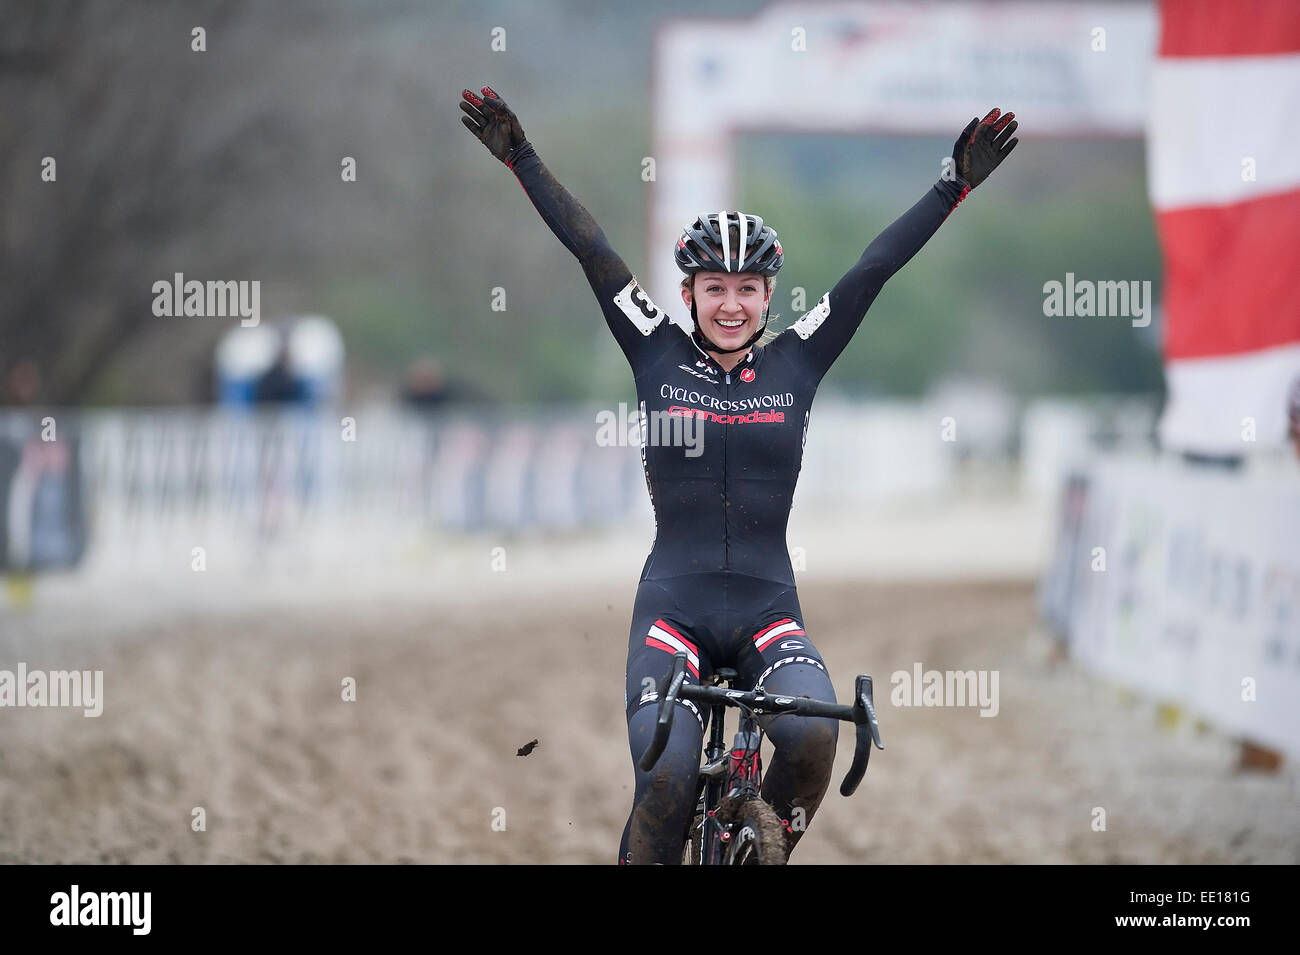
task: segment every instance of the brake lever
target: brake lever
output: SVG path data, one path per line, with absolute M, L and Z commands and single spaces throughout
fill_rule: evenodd
M 855 752 L 852 765 L 840 788 L 841 796 L 851 796 L 860 783 L 867 769 L 872 744 L 883 751 L 878 722 L 872 698 L 872 677 L 861 673 L 855 680 L 855 696 L 853 706 L 853 720 L 856 729 Z

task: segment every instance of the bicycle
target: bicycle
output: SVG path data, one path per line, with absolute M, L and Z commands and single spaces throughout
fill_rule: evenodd
M 687 660 L 686 653 L 676 652 L 669 672 L 658 684 L 659 708 L 655 736 L 637 764 L 646 773 L 654 767 L 667 744 L 678 699 L 709 705 L 709 739 L 699 773 L 697 809 L 684 839 L 683 864 L 784 865 L 788 854 L 786 836 L 792 829 L 761 796 L 761 747 L 764 731 L 757 721 L 758 716 L 791 713 L 803 716 L 828 717 L 856 724 L 854 761 L 839 790 L 844 797 L 854 794 L 866 771 L 872 745 L 883 751 L 872 695 L 872 677 L 858 674 L 852 704 L 837 704 L 805 697 L 770 695 L 760 687 L 747 692 L 734 688 L 739 673 L 731 668 L 716 669 L 711 685 L 683 685 Z M 742 711 L 732 748 L 728 751 L 723 744 L 725 708 L 732 705 Z

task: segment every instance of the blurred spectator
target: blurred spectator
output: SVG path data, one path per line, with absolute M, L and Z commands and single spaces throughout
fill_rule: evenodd
M 255 403 L 302 403 L 306 401 L 307 393 L 303 383 L 291 367 L 288 349 L 282 345 L 272 366 L 258 379 L 255 395 Z
M 4 404 L 24 405 L 32 403 L 40 391 L 41 385 L 41 375 L 36 363 L 30 358 L 23 358 L 12 366 L 5 378 L 3 388 L 0 392 L 0 399 Z
M 448 385 L 441 360 L 431 356 L 421 356 L 410 365 L 406 373 L 401 394 L 402 401 L 416 410 L 432 410 L 464 396 Z
M 335 323 L 325 316 L 311 315 L 276 321 L 248 328 L 238 327 L 230 329 L 220 342 L 214 354 L 215 381 L 218 398 L 223 405 L 239 407 L 261 404 L 290 404 L 314 408 L 325 406 L 337 400 L 341 391 L 345 352 L 342 336 Z

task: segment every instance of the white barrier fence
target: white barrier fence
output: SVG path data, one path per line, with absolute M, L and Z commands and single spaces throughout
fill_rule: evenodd
M 92 521 L 91 557 L 143 568 L 156 559 L 171 563 L 195 543 L 245 560 L 277 551 L 292 552 L 303 565 L 392 557 L 441 537 L 489 530 L 504 533 L 594 529 L 636 519 L 645 490 L 636 448 L 599 447 L 578 416 L 495 417 L 423 416 L 380 406 L 344 418 L 291 412 L 232 415 L 220 412 L 115 413 L 89 414 L 82 419 L 83 463 Z
M 636 407 L 552 406 L 517 412 L 454 411 L 423 415 L 386 404 L 324 414 L 231 412 L 214 409 L 64 411 L 47 418 L 13 411 L 0 416 L 0 568 L 68 566 L 87 547 L 82 565 L 133 574 L 153 566 L 176 567 L 197 545 L 246 565 L 277 553 L 303 567 L 417 558 L 466 535 L 507 538 L 630 529 L 650 541 L 653 519 L 641 468 Z M 1013 401 L 984 402 L 940 390 L 926 402 L 855 402 L 824 395 L 812 412 L 791 527 L 870 511 L 872 505 L 918 514 L 975 492 L 1009 502 L 1019 494 L 1048 499 L 1065 466 L 1098 446 L 1142 446 L 1154 428 L 1155 406 L 1138 398 L 1036 402 L 1022 414 L 1019 472 L 1015 460 L 1016 410 Z M 57 422 L 59 441 L 50 443 L 41 422 Z
M 485 532 L 505 536 L 578 532 L 630 526 L 644 527 L 648 542 L 653 520 L 637 443 L 636 408 L 531 407 L 526 414 L 450 413 L 426 416 L 382 404 L 343 414 L 258 413 L 181 409 L 55 414 L 64 445 L 73 446 L 85 502 L 89 565 L 133 573 L 159 564 L 173 567 L 196 545 L 240 562 L 282 551 L 305 565 L 396 558 L 455 536 Z M 813 512 L 905 494 L 939 496 L 950 488 L 955 446 L 940 439 L 938 419 L 922 405 L 819 401 L 811 420 L 796 506 Z M 5 433 L 15 461 L 32 459 L 44 448 L 38 419 L 5 415 Z M 25 530 L 34 519 L 30 512 L 10 506 L 8 524 Z M 21 555 L 8 554 L 10 567 L 23 566 Z M 38 540 L 51 534 L 50 526 L 33 532 Z M 601 426 L 613 416 L 617 427 Z
M 1176 461 L 1100 460 L 1075 474 L 1063 502 L 1062 533 L 1041 595 L 1045 614 L 1067 638 L 1071 654 L 1088 667 L 1155 698 L 1180 704 L 1218 727 L 1300 757 L 1300 472 L 1237 473 L 1191 468 Z

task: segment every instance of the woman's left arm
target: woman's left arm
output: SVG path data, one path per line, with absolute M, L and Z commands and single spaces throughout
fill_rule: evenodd
M 791 326 L 802 342 L 801 350 L 819 381 L 851 339 L 885 282 L 919 251 L 962 200 L 1002 162 L 1019 141 L 1010 137 L 1018 126 L 1013 113 L 1002 114 L 995 108 L 983 120 L 973 119 L 955 143 L 953 155 L 955 178 L 939 180 L 920 200 L 882 232 L 868 246 L 860 259 L 811 310 Z

